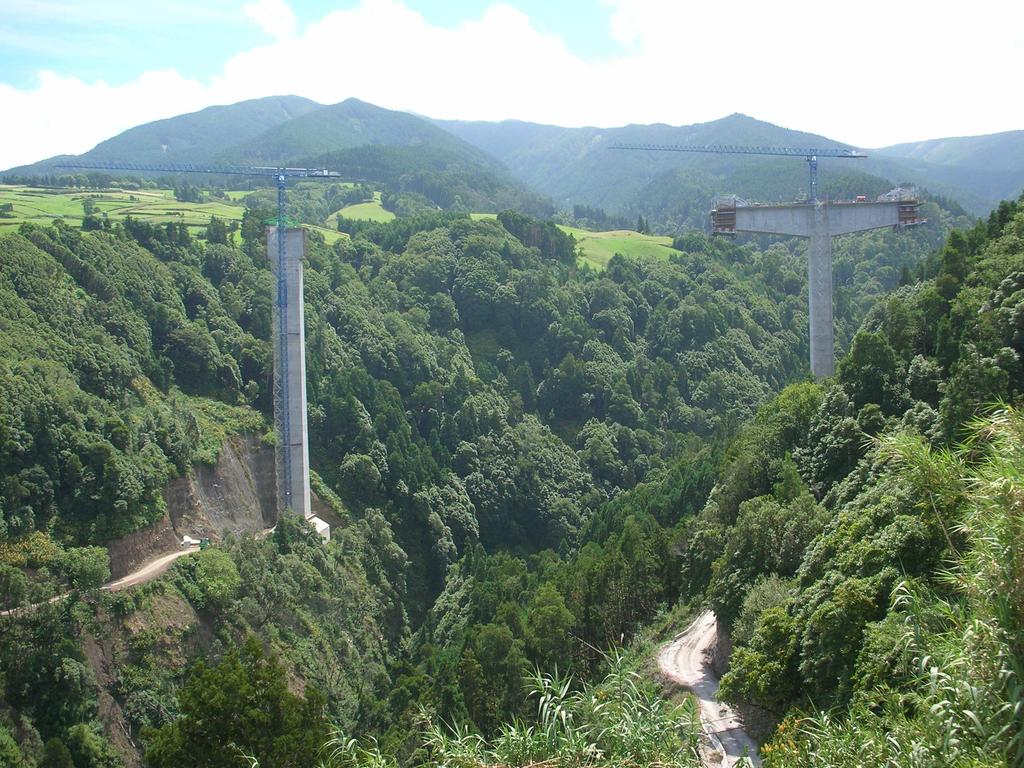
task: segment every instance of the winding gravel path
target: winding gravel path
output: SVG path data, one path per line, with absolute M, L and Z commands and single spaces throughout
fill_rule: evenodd
M 199 551 L 198 544 L 161 556 L 147 562 L 134 571 L 119 579 L 104 585 L 102 589 L 112 591 L 118 591 L 133 586 L 145 583 L 154 579 L 165 573 L 176 560 L 183 556 Z
M 103 585 L 100 589 L 114 592 L 151 581 L 166 572 L 175 561 L 181 557 L 199 551 L 198 546 L 191 546 L 155 558 L 144 563 L 134 571 L 119 579 Z M 43 605 L 51 604 L 65 597 L 68 593 L 62 593 L 43 602 L 0 611 L 0 616 L 9 616 L 19 613 L 30 612 Z
M 744 729 L 742 721 L 733 709 L 716 698 L 719 681 L 707 657 L 717 638 L 717 622 L 714 613 L 709 610 L 699 615 L 684 632 L 662 648 L 658 655 L 659 669 L 667 678 L 692 691 L 698 700 L 700 718 L 704 729 L 721 756 L 720 761 L 710 764 L 730 768 L 735 767 L 740 759 L 746 755 L 749 766 L 761 766 L 757 744 Z

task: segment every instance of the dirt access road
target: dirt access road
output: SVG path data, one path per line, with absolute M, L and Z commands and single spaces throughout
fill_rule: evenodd
M 724 768 L 733 768 L 745 756 L 747 760 L 746 765 L 761 766 L 756 742 L 746 733 L 736 711 L 716 699 L 719 681 L 707 657 L 717 638 L 717 621 L 713 612 L 705 611 L 696 618 L 683 633 L 662 648 L 658 655 L 658 667 L 666 677 L 693 692 L 698 699 L 701 724 L 721 758 L 717 761 L 708 761 L 708 765 L 720 765 Z
M 195 545 L 156 558 L 145 563 L 136 570 L 117 580 L 104 585 L 102 589 L 112 591 L 118 591 L 133 586 L 145 583 L 154 579 L 165 573 L 178 558 L 199 551 L 199 546 Z
M 119 579 L 103 585 L 100 589 L 114 592 L 151 581 L 165 573 L 178 558 L 200 551 L 198 546 L 191 546 L 158 557 L 148 561 L 134 571 Z M 70 593 L 62 593 L 44 602 L 7 610 L 0 611 L 0 616 L 10 616 L 15 614 L 34 610 L 42 605 L 53 604 Z

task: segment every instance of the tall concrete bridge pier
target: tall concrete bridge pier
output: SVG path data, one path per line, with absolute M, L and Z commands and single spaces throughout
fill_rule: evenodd
M 832 376 L 835 370 L 832 264 L 832 237 L 838 235 L 888 227 L 903 227 L 921 223 L 917 216 L 918 201 L 912 198 L 903 198 L 895 191 L 875 201 L 831 202 L 814 201 L 774 205 L 750 204 L 736 197 L 722 199 L 712 212 L 713 231 L 717 234 L 733 234 L 737 232 L 764 233 L 808 238 L 809 317 L 810 321 L 810 364 L 812 372 L 816 377 Z
M 303 278 L 303 262 L 305 258 L 305 231 L 301 228 L 286 228 L 283 242 L 279 241 L 279 228 L 271 225 L 267 230 L 267 250 L 276 280 L 277 290 L 274 303 L 274 412 L 277 437 L 276 455 L 278 507 L 279 513 L 289 509 L 301 514 L 308 520 L 312 519 L 310 488 L 305 361 Z

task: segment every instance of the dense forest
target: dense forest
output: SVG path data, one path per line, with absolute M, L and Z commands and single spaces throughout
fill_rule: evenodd
M 286 515 L 267 537 L 234 537 L 177 562 L 166 577 L 127 592 L 96 592 L 110 576 L 103 545 L 160 518 L 168 481 L 215 462 L 231 434 L 270 434 L 271 282 L 260 211 L 249 211 L 232 246 L 213 221 L 204 239 L 182 227 L 129 220 L 102 232 L 26 225 L 0 242 L 0 609 L 36 604 L 0 621 L 0 760 L 18 766 L 223 765 L 247 755 L 265 766 L 460 764 L 696 764 L 694 711 L 669 707 L 635 671 L 640 654 L 617 651 L 696 605 L 711 604 L 736 647 L 722 693 L 780 723 L 764 754 L 775 765 L 845 765 L 855 753 L 897 766 L 912 752 L 928 766 L 1020 761 L 1021 565 L 1014 549 L 1021 420 L 1009 405 L 1018 396 L 1024 211 L 1008 202 L 980 224 L 943 234 L 966 221 L 931 202 L 927 227 L 842 238 L 836 245 L 836 329 L 845 353 L 834 381 L 808 380 L 805 268 L 801 243 L 677 236 L 670 260 L 615 258 L 600 272 L 578 265 L 573 240 L 552 223 L 507 211 L 490 220 L 428 209 L 356 231 L 330 246 L 310 232 L 305 280 L 310 440 L 316 494 L 339 522 L 326 546 L 300 521 Z

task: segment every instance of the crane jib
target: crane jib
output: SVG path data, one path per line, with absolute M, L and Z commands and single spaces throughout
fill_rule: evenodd
M 854 158 L 865 158 L 866 154 L 855 149 L 839 148 L 819 148 L 723 145 L 702 145 L 698 144 L 674 145 L 646 144 L 615 144 L 610 149 L 629 150 L 685 152 L 729 154 L 751 154 L 784 156 Z

